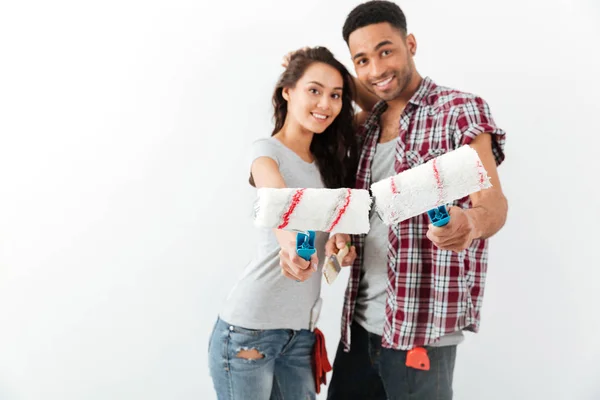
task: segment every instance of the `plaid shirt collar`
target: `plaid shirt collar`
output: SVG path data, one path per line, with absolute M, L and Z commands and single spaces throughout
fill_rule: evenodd
M 366 120 L 363 124 L 363 133 L 372 132 L 376 130 L 379 126 L 379 122 L 382 114 L 387 110 L 388 106 L 387 102 L 384 100 L 380 100 L 375 104 Z M 407 103 L 417 106 L 423 106 L 428 104 L 428 95 L 436 86 L 434 82 L 429 77 L 425 77 L 421 82 L 416 92 L 411 97 Z

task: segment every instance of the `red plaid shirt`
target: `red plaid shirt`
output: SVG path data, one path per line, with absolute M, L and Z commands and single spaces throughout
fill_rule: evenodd
M 461 329 L 478 332 L 487 265 L 487 240 L 475 240 L 469 248 L 459 253 L 439 249 L 426 237 L 429 221 L 425 213 L 390 227 L 388 235 L 388 274 L 386 316 L 382 339 L 382 347 L 405 350 L 434 343 L 442 336 Z M 479 97 L 436 85 L 431 79 L 424 78 L 419 88 L 407 104 L 401 116 L 394 168 L 399 173 L 472 141 L 475 137 L 484 132 L 492 134 L 493 152 L 498 166 L 504 160 L 505 132 L 495 126 L 487 103 Z M 379 119 L 388 106 L 383 100 L 374 107 L 365 123 L 359 129 L 358 134 L 362 147 L 357 176 L 356 188 L 369 190 L 371 183 L 371 165 L 380 135 Z M 345 298 L 342 320 L 342 341 L 347 352 L 350 348 L 350 328 L 353 318 L 363 259 L 364 235 L 353 235 L 352 239 L 357 251 L 357 259 L 352 267 Z M 471 206 L 468 196 L 451 204 L 465 208 Z

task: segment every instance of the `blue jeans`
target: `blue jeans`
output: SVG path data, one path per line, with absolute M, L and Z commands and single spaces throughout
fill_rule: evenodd
M 314 333 L 308 330 L 277 329 L 273 330 L 253 330 L 231 325 L 218 318 L 213 330 L 209 345 L 209 367 L 215 390 L 219 400 L 232 400 L 236 399 L 253 400 L 286 399 L 316 399 L 316 394 L 312 363 L 312 355 L 315 338 Z M 260 358 L 239 358 L 238 353 L 244 350 L 257 350 Z
M 343 345 L 340 341 L 334 363 L 332 376 L 328 391 L 328 400 L 364 400 L 368 399 L 413 400 L 451 400 L 453 395 L 452 387 L 453 373 L 456 355 L 456 346 L 434 347 L 426 346 L 431 368 L 427 372 L 405 366 L 407 351 L 382 348 L 381 343 L 381 336 L 370 333 L 354 321 L 351 328 L 351 350 L 347 353 L 343 351 Z

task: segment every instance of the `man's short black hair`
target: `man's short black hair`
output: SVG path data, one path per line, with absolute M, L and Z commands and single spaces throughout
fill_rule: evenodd
M 407 27 L 405 15 L 399 6 L 391 1 L 379 0 L 373 0 L 359 5 L 352 10 L 347 17 L 343 27 L 343 37 L 347 44 L 350 34 L 356 30 L 369 25 L 386 22 L 398 29 L 406 36 L 407 31 Z

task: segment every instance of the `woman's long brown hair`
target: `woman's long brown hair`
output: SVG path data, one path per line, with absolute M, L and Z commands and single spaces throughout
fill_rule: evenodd
M 323 47 L 316 47 L 308 49 L 300 50 L 292 55 L 286 69 L 282 74 L 276 86 L 272 100 L 274 111 L 275 126 L 272 135 L 280 131 L 284 125 L 287 114 L 287 103 L 282 94 L 284 88 L 293 88 L 309 66 L 316 62 L 321 62 L 329 65 L 339 71 L 343 79 L 342 106 L 340 113 L 324 132 L 313 136 L 310 148 L 320 172 L 324 184 L 327 188 L 354 187 L 355 175 L 358 161 L 357 142 L 355 137 L 354 116 L 354 110 L 352 106 L 353 93 L 355 89 L 351 76 L 347 70 L 333 55 L 329 50 Z

